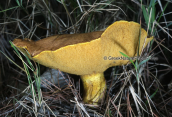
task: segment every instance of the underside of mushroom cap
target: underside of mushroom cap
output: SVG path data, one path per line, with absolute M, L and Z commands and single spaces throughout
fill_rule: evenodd
M 147 33 L 142 27 L 141 30 L 141 34 L 140 31 L 140 24 L 139 24 L 135 22 L 121 21 L 117 21 L 108 27 L 104 32 L 101 37 L 102 41 L 102 43 L 106 43 L 103 48 L 105 49 L 103 51 L 104 55 L 102 55 L 107 57 L 107 60 L 105 60 L 107 63 L 107 68 L 114 66 L 118 66 L 127 64 L 129 61 L 128 59 L 124 60 L 126 58 L 119 53 L 121 52 L 127 55 L 132 58 L 136 57 L 137 56 L 138 46 L 139 48 L 139 54 L 141 53 L 141 49 L 143 49 L 153 38 L 154 37 L 151 37 L 147 38 Z M 140 37 L 140 46 L 139 43 L 139 35 Z M 143 46 L 144 44 L 144 47 Z
M 102 53 L 101 48 L 100 38 L 99 38 L 103 32 L 99 30 L 99 32 L 86 33 L 82 34 L 62 35 L 63 36 L 62 40 L 66 40 L 61 42 L 61 38 L 52 37 L 40 40 L 40 42 L 34 42 L 26 40 L 16 39 L 13 41 L 14 45 L 15 45 L 21 49 L 24 48 L 31 54 L 32 58 L 32 59 L 45 66 L 56 69 L 60 69 L 62 71 L 73 74 L 82 75 L 90 74 L 95 72 L 96 73 L 100 71 L 102 72 L 105 70 L 103 65 L 101 65 L 101 61 L 100 61 Z M 50 49 L 51 44 L 58 47 L 54 47 L 57 49 Z M 73 40 L 78 43 L 71 42 L 70 45 L 68 41 Z M 62 47 L 56 46 L 58 45 L 62 45 L 67 45 Z M 47 46 L 45 47 L 49 49 L 45 49 L 44 45 L 46 45 Z M 40 53 L 35 55 L 35 53 L 39 53 L 38 52 Z M 60 44 L 55 44 L 57 43 L 62 43 Z M 56 40 L 54 41 L 51 40 Z
M 41 64 L 51 68 L 58 69 L 65 72 L 73 74 L 82 75 L 86 75 L 96 73 L 102 73 L 108 68 L 112 66 L 123 65 L 128 63 L 128 60 L 109 60 L 109 58 L 105 59 L 105 57 L 120 57 L 123 56 L 119 53 L 122 52 L 130 57 L 134 57 L 136 55 L 139 44 L 140 24 L 133 22 L 122 21 L 118 21 L 109 26 L 104 32 L 96 32 L 80 34 L 65 35 L 61 35 L 49 37 L 36 42 L 31 41 L 27 41 L 15 39 L 13 42 L 17 47 L 21 48 L 25 48 L 31 55 L 33 60 L 34 60 Z M 146 31 L 143 29 L 141 29 L 140 42 L 140 48 L 145 47 L 147 44 L 153 37 L 146 39 L 147 35 Z M 145 38 L 146 40 L 144 44 Z

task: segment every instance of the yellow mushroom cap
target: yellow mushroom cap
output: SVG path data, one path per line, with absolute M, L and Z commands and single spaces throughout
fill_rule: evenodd
M 103 56 L 107 57 L 106 63 L 107 67 L 108 68 L 113 66 L 117 66 L 126 64 L 130 61 L 128 60 L 124 60 L 122 55 L 119 53 L 121 52 L 127 55 L 132 58 L 136 57 L 137 55 L 138 47 L 139 49 L 139 54 L 140 54 L 142 49 L 145 48 L 149 41 L 150 42 L 153 38 L 154 37 L 147 38 L 147 33 L 142 27 L 141 30 L 141 35 L 140 32 L 140 24 L 139 24 L 135 22 L 121 21 L 117 21 L 108 27 L 101 36 L 102 42 L 103 43 L 107 43 L 101 48 L 105 49 L 103 51 Z M 139 34 L 140 36 L 140 47 L 139 44 Z
M 22 50 L 23 48 L 27 50 L 30 54 L 33 60 L 34 60 L 41 64 L 51 68 L 58 69 L 65 72 L 78 75 L 86 75 L 96 73 L 103 73 L 108 67 L 125 64 L 129 61 L 127 60 L 109 60 L 105 60 L 104 57 L 119 57 L 123 56 L 118 51 L 122 52 L 130 57 L 134 57 L 136 55 L 138 46 L 140 24 L 133 22 L 122 21 L 118 21 L 109 26 L 104 32 L 96 32 L 80 34 L 62 35 L 54 36 L 43 39 L 36 42 L 32 41 L 17 39 L 13 40 L 14 45 L 15 45 Z M 146 31 L 142 28 L 141 30 L 140 46 L 147 45 L 148 42 L 154 38 L 152 37 L 146 39 L 147 35 Z M 145 44 L 143 43 L 146 38 Z

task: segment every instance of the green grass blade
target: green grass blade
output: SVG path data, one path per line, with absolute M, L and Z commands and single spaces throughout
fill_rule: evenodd
M 134 66 L 137 71 L 137 68 L 134 63 L 132 59 L 127 55 L 121 52 L 119 53 L 125 57 L 127 57 Z
M 149 57 L 148 57 L 144 60 L 140 62 L 138 66 L 140 67 L 140 66 L 148 61 L 151 57 L 150 55 Z

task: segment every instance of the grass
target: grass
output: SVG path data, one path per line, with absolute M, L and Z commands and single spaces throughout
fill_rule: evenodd
M 7 0 L 0 2 L 0 38 L 1 36 L 0 45 L 0 90 L 0 116 L 84 116 L 97 117 L 132 116 L 172 116 L 170 100 L 171 100 L 171 89 L 166 85 L 170 85 L 170 75 L 172 59 L 170 55 L 172 47 L 170 31 L 171 23 L 169 15 L 171 14 L 170 7 L 171 3 L 170 1 L 150 0 L 134 0 L 130 1 L 124 0 L 119 1 L 113 0 L 105 0 L 87 1 L 79 0 L 68 2 L 70 1 L 58 0 L 44 0 L 36 1 L 30 0 L 26 1 L 20 0 Z M 43 89 L 40 87 L 41 83 L 40 76 L 45 71 L 45 67 L 39 65 L 32 61 L 9 42 L 16 38 L 29 38 L 33 40 L 39 40 L 45 37 L 57 34 L 64 34 L 83 33 L 101 30 L 105 30 L 109 25 L 118 20 L 134 21 L 140 23 L 142 27 L 146 29 L 149 35 L 152 35 L 156 38 L 146 47 L 140 57 L 145 59 L 139 59 L 135 62 L 131 61 L 132 64 L 119 67 L 114 67 L 104 73 L 107 81 L 107 89 L 106 98 L 102 104 L 98 108 L 94 108 L 94 105 L 82 104 L 82 88 L 80 81 L 67 75 L 63 77 L 63 73 L 59 72 L 67 84 L 65 87 L 61 87 L 52 83 L 47 84 L 48 89 Z M 153 60 L 152 57 L 158 57 L 160 60 Z M 122 55 L 127 56 L 122 53 Z

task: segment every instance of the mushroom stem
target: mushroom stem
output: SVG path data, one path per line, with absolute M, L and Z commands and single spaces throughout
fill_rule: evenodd
M 83 83 L 84 89 L 84 94 L 83 101 L 86 103 L 97 105 L 104 97 L 106 89 L 106 81 L 104 77 L 104 74 L 102 73 L 92 73 L 94 74 L 87 75 L 83 75 L 82 74 L 81 79 Z

